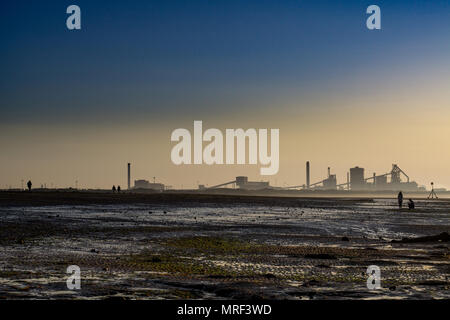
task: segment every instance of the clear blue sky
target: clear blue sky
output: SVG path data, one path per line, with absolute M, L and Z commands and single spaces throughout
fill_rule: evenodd
M 67 122 L 71 124 L 101 119 L 111 121 L 125 117 L 131 122 L 146 114 L 159 117 L 176 112 L 186 113 L 224 107 L 218 100 L 230 99 L 228 106 L 230 110 L 243 108 L 235 102 L 250 96 L 282 95 L 290 88 L 312 92 L 326 91 L 333 82 L 342 82 L 351 74 L 376 72 L 407 61 L 419 65 L 423 59 L 447 59 L 450 34 L 450 6 L 448 1 L 326 1 L 280 0 L 124 1 L 83 1 L 2 1 L 0 27 L 2 46 L 0 53 L 0 122 Z M 365 28 L 365 9 L 374 2 L 382 8 L 382 31 L 370 31 Z M 66 7 L 71 4 L 80 5 L 82 12 L 82 31 L 68 31 L 65 26 Z

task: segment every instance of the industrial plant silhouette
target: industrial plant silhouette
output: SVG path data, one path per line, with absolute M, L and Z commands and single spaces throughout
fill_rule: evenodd
M 266 181 L 249 181 L 248 176 L 238 176 L 233 180 L 208 187 L 203 184 L 198 184 L 198 190 L 204 191 L 225 188 L 234 188 L 242 190 L 318 190 L 335 191 L 339 190 L 348 191 L 397 191 L 401 190 L 415 192 L 426 191 L 425 187 L 419 185 L 414 181 L 410 181 L 409 177 L 397 164 L 393 164 L 391 171 L 378 175 L 375 173 L 369 177 L 365 177 L 365 169 L 357 166 L 349 169 L 346 182 L 338 184 L 336 174 L 331 174 L 331 168 L 328 166 L 328 173 L 326 178 L 320 181 L 312 183 L 310 181 L 310 174 L 311 166 L 309 160 L 306 163 L 306 184 L 283 187 L 272 186 Z M 127 169 L 128 190 L 134 190 L 141 189 L 146 190 L 163 191 L 167 189 L 165 185 L 161 183 L 151 182 L 143 179 L 135 180 L 133 188 L 131 185 L 131 164 L 128 162 Z M 403 177 L 407 181 L 402 181 Z

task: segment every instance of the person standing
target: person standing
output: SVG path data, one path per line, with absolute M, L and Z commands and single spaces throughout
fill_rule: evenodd
M 399 208 L 400 209 L 402 208 L 403 196 L 402 192 L 400 191 L 397 198 L 398 198 L 398 202 Z
M 29 180 L 27 183 L 28 190 L 31 191 L 32 186 L 32 182 Z

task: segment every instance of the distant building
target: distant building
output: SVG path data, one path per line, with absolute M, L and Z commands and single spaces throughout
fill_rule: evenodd
M 330 174 L 328 178 L 324 180 L 323 181 L 323 189 L 326 190 L 336 190 L 337 188 L 337 179 L 335 174 Z
M 374 182 L 377 189 L 384 190 L 387 186 L 387 175 L 382 175 L 384 176 L 375 176 L 374 181 L 376 182 Z
M 350 186 L 352 190 L 364 189 L 365 185 L 364 174 L 364 168 L 361 168 L 357 166 L 353 168 L 350 168 Z
M 158 183 L 150 183 L 149 181 L 145 180 L 135 180 L 134 190 L 135 189 L 145 189 L 159 191 L 163 191 L 165 188 L 164 184 Z
M 270 188 L 269 183 L 270 182 L 260 182 L 248 181 L 248 177 L 244 176 L 239 176 L 238 178 L 237 176 L 235 181 L 238 188 L 248 190 L 259 190 L 266 189 Z

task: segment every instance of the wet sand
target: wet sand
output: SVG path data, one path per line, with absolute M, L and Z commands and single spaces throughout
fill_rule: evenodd
M 304 205 L 309 202 L 313 205 L 327 204 L 334 203 L 337 205 L 356 203 L 362 199 L 367 200 L 372 199 L 367 197 L 313 197 L 303 196 L 301 205 L 298 202 L 298 197 L 288 196 L 292 193 L 286 193 L 285 196 L 267 195 L 263 195 L 259 192 L 231 190 L 223 193 L 199 193 L 195 191 L 189 192 L 153 192 L 149 191 L 137 193 L 132 193 L 126 192 L 116 193 L 105 191 L 59 191 L 55 192 L 51 191 L 35 191 L 29 192 L 25 191 L 21 192 L 4 191 L 0 192 L 0 207 L 19 206 L 41 206 L 64 205 L 107 205 L 138 204 L 175 205 L 182 206 L 195 206 L 205 204 L 234 204 L 280 206 L 293 206 Z
M 395 209 L 395 199 L 372 199 L 304 198 L 179 194 L 133 194 L 113 195 L 109 193 L 2 193 L 0 199 L 0 299 L 218 299 L 231 298 L 304 299 L 431 299 L 450 298 L 450 253 L 448 240 L 392 242 L 398 240 L 437 235 L 450 230 L 450 200 L 430 201 L 418 200 L 414 211 Z M 81 267 L 82 287 L 79 291 L 68 290 L 66 268 L 74 264 Z M 369 290 L 366 285 L 368 265 L 378 265 L 381 270 L 381 289 Z

